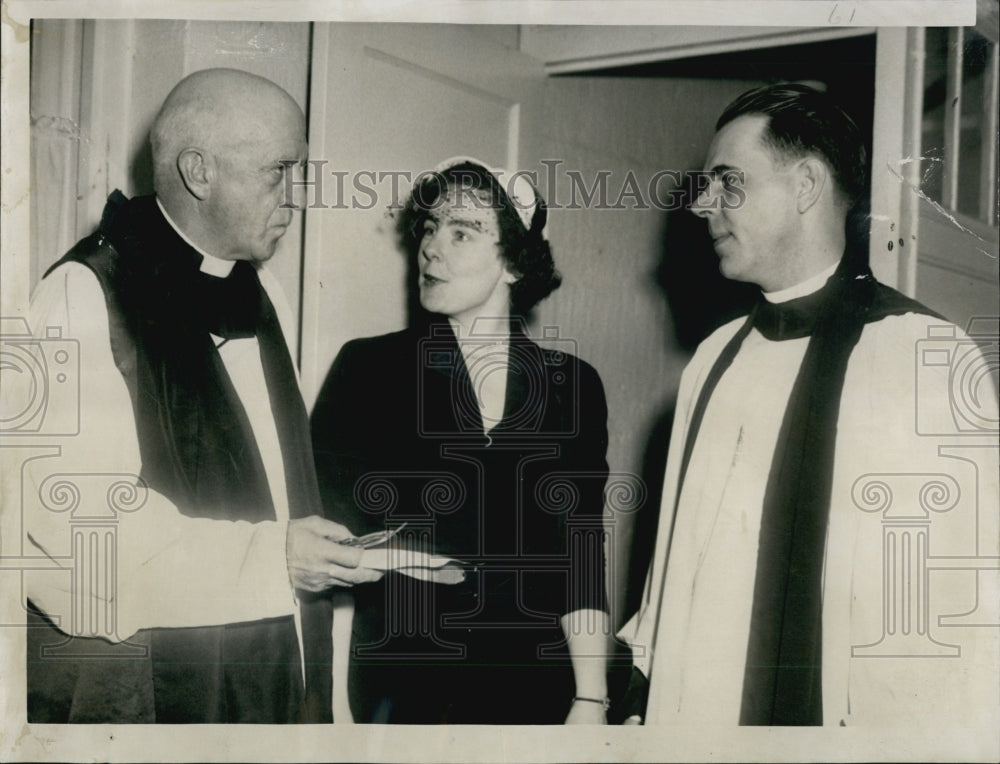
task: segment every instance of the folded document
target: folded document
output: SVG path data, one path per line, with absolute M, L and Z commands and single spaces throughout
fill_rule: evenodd
M 421 580 L 444 584 L 457 584 L 465 579 L 463 564 L 459 561 L 444 556 L 434 555 L 400 546 L 391 545 L 386 547 L 364 549 L 358 565 L 374 569 L 398 572 Z
M 422 580 L 445 584 L 458 584 L 466 578 L 462 562 L 450 558 L 419 551 L 397 543 L 389 543 L 407 523 L 403 523 L 395 529 L 375 532 L 361 537 L 345 539 L 339 543 L 364 548 L 359 565 L 374 569 L 394 571 Z

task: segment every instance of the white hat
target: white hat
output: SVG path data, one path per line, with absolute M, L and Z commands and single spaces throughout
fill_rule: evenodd
M 480 160 L 469 156 L 455 156 L 440 162 L 431 172 L 442 175 L 452 168 L 464 164 L 472 164 L 482 168 L 492 175 L 510 200 L 525 229 L 530 230 L 541 199 L 534 186 L 524 172 L 512 173 L 503 168 L 494 168 Z M 547 221 L 541 232 L 542 239 L 546 239 Z M 504 177 L 510 179 L 505 182 Z

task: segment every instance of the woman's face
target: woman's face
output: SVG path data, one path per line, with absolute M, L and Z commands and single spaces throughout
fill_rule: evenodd
M 418 261 L 420 303 L 426 310 L 444 315 L 468 325 L 477 317 L 504 317 L 509 314 L 510 284 L 516 279 L 508 270 L 501 253 L 499 224 L 496 211 L 469 191 L 451 191 L 428 213 L 419 247 Z

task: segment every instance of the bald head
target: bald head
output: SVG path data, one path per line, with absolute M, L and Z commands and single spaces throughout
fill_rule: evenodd
M 180 180 L 176 166 L 177 157 L 186 149 L 199 148 L 225 158 L 250 141 L 264 140 L 277 133 L 290 128 L 304 130 L 304 117 L 297 103 L 285 90 L 265 78 L 239 70 L 218 68 L 195 72 L 181 80 L 168 95 L 152 127 L 151 142 L 154 167 L 154 188 L 161 197 L 172 194 Z
M 273 82 L 246 72 L 230 69 L 210 69 L 193 73 L 176 85 L 165 100 L 151 131 L 155 193 L 173 222 L 206 253 L 228 259 L 265 260 L 274 254 L 275 246 L 292 219 L 286 174 L 293 165 L 304 162 L 306 154 L 304 114 L 293 98 Z

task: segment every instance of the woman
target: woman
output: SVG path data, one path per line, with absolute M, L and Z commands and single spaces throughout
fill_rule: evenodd
M 465 574 L 461 583 L 443 583 L 390 572 L 383 582 L 356 590 L 349 686 L 354 719 L 365 722 L 436 723 L 605 723 L 608 620 L 605 594 L 602 521 L 607 447 L 606 404 L 600 379 L 590 365 L 567 353 L 542 349 L 524 335 L 521 317 L 560 284 L 545 235 L 546 210 L 534 187 L 522 176 L 504 186 L 501 173 L 474 159 L 448 160 L 416 185 L 401 220 L 404 241 L 417 259 L 419 301 L 428 316 L 406 331 L 347 343 L 335 361 L 314 409 L 313 437 L 326 513 L 359 534 L 405 526 L 391 543 L 461 560 Z

